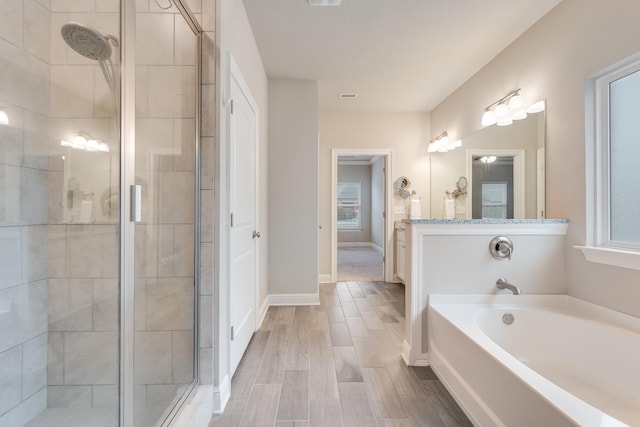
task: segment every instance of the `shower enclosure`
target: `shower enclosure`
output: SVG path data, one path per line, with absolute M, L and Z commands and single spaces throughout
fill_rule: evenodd
M 201 27 L 199 2 L 140 0 L 61 1 L 13 0 L 0 4 L 0 426 L 157 426 L 167 424 L 198 381 L 197 340 L 199 177 Z

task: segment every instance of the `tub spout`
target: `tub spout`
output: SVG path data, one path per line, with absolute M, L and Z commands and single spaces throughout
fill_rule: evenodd
M 518 287 L 511 284 L 505 279 L 503 278 L 499 278 L 496 282 L 496 287 L 501 290 L 507 289 L 511 291 L 515 295 L 521 295 L 522 293 L 520 289 Z

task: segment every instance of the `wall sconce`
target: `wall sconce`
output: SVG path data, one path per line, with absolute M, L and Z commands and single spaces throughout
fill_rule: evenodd
M 485 108 L 481 122 L 483 127 L 489 126 L 496 124 L 499 126 L 506 126 L 512 124 L 514 120 L 521 120 L 526 118 L 528 113 L 535 113 L 543 111 L 546 108 L 543 100 L 537 102 L 527 107 L 520 93 L 521 88 L 511 92 L 504 97 Z
M 454 150 L 454 149 L 462 146 L 462 141 L 458 140 L 454 142 L 450 142 L 448 136 L 447 132 L 445 131 L 430 142 L 428 148 L 428 153 L 439 152 L 446 152 Z
M 4 108 L 0 108 L 0 125 L 8 125 L 9 123 L 8 115 L 5 109 Z
M 94 152 L 109 152 L 109 148 L 107 144 L 96 139 L 88 135 L 79 133 L 71 141 L 61 140 L 60 145 L 64 147 L 68 147 L 79 150 L 83 151 Z

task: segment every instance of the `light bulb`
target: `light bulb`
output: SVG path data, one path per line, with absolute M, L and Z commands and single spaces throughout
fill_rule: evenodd
M 482 126 L 490 126 L 496 123 L 496 116 L 493 110 L 485 110 L 485 111 L 482 117 L 482 123 L 481 121 Z
M 86 150 L 89 151 L 98 151 L 98 141 L 94 139 L 89 139 L 86 144 Z
M 453 147 L 456 148 L 462 147 L 462 140 L 458 140 L 453 143 Z
M 545 110 L 545 100 L 541 100 L 536 102 L 529 106 L 526 110 L 529 113 L 536 113 L 541 112 Z
M 9 124 L 8 115 L 5 109 L 4 108 L 0 108 L 0 125 L 7 125 Z
M 524 100 L 522 96 L 518 94 L 516 94 L 509 99 L 509 103 L 508 106 L 512 113 L 516 112 L 525 108 Z
M 496 107 L 495 112 L 498 126 L 506 126 L 512 124 L 512 119 L 509 110 L 508 106 L 504 104 L 500 104 Z
M 525 119 L 527 116 L 524 100 L 522 96 L 517 94 L 510 98 L 508 106 L 510 111 L 511 117 L 514 120 L 518 120 Z
M 527 117 L 527 113 L 525 109 L 523 109 L 513 114 L 512 113 L 511 118 L 514 120 L 521 120 L 526 118 Z

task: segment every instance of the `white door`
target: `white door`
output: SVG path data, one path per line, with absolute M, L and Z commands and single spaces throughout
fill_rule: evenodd
M 256 225 L 257 211 L 256 193 L 257 113 L 248 90 L 237 70 L 232 67 L 230 96 L 232 101 L 230 107 L 230 207 L 231 211 L 230 248 L 230 323 L 232 328 L 230 350 L 231 376 L 234 373 L 256 328 L 257 242 L 259 236 Z

